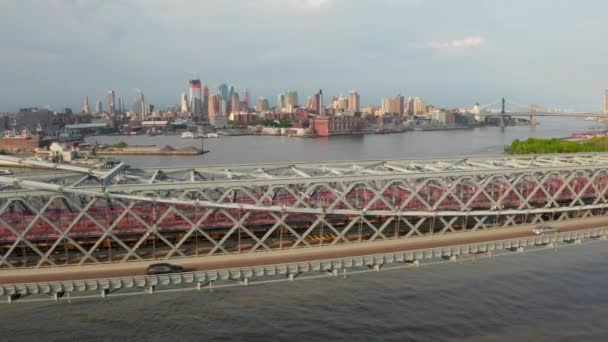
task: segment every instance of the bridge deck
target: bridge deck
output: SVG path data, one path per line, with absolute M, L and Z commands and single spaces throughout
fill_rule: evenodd
M 427 249 L 442 248 L 452 246 L 487 242 L 491 241 L 534 237 L 532 230 L 537 225 L 523 225 L 506 229 L 498 229 L 459 233 L 437 236 L 428 236 L 410 239 L 404 239 L 388 240 L 355 244 L 314 247 L 296 250 L 281 250 L 259 253 L 226 255 L 207 257 L 193 257 L 177 259 L 173 262 L 184 267 L 189 271 L 201 271 L 238 268 L 331 259 Z M 0 284 L 28 283 L 122 277 L 127 276 L 143 276 L 147 266 L 158 261 L 147 261 L 118 264 L 105 264 L 57 267 L 36 269 L 3 270 L 0 274 Z M 559 228 L 560 233 L 574 232 L 596 228 L 608 228 L 608 217 L 594 217 L 594 218 L 557 222 L 553 225 Z

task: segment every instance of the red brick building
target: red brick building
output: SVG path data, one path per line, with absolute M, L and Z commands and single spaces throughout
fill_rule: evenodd
M 32 137 L 23 135 L 17 136 L 7 136 L 0 139 L 0 150 L 11 151 L 33 151 L 38 148 L 48 147 L 52 141 L 44 139 L 37 135 Z
M 363 124 L 363 119 L 358 116 L 311 116 L 309 119 L 309 124 L 314 135 L 319 136 L 343 135 L 356 134 L 361 132 Z

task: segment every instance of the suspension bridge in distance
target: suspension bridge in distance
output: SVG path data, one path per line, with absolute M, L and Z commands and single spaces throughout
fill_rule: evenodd
M 533 104 L 527 106 L 507 101 L 504 97 L 499 101 L 481 106 L 479 113 L 475 113 L 476 116 L 483 117 L 496 117 L 500 118 L 500 126 L 504 127 L 508 118 L 515 117 L 527 117 L 531 125 L 535 125 L 538 117 L 569 117 L 590 118 L 597 119 L 608 118 L 608 115 L 600 112 L 587 112 L 567 110 L 560 110 L 550 109 Z

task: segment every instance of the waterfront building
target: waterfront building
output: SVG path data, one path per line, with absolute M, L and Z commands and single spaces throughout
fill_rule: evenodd
M 349 91 L 348 100 L 348 111 L 355 112 L 359 112 L 360 110 L 360 97 L 358 93 L 354 90 Z
M 355 134 L 360 133 L 363 126 L 363 120 L 360 116 L 342 115 L 337 116 L 312 116 L 310 119 L 310 125 L 311 131 L 314 135 L 319 136 L 344 135 Z
M 83 102 L 82 113 L 84 114 L 88 114 L 90 113 L 89 100 L 88 96 L 85 96 Z
M 217 87 L 218 93 L 222 99 L 226 101 L 229 100 L 229 90 L 227 85 L 223 83 Z
M 438 125 L 445 126 L 448 122 L 448 113 L 443 110 L 437 109 L 434 110 L 430 112 L 431 116 L 431 122 Z

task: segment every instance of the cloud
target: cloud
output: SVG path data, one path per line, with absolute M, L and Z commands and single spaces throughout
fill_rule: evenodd
M 446 42 L 436 41 L 432 41 L 425 43 L 426 47 L 439 50 L 446 51 L 460 51 L 470 49 L 474 49 L 479 48 L 485 44 L 485 40 L 480 36 L 468 36 L 461 39 Z

